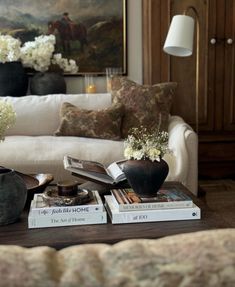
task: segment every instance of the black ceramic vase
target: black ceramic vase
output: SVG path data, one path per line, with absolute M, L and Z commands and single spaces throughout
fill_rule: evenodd
M 0 63 L 0 96 L 4 97 L 7 96 L 17 97 L 24 96 L 26 95 L 28 87 L 28 78 L 26 73 L 23 67 L 21 62 L 7 62 L 5 63 Z
M 25 205 L 26 200 L 27 196 L 27 190 L 26 185 L 22 178 L 16 174 L 14 170 L 4 168 L 0 168 L 0 225 L 9 224 L 15 222 L 19 218 L 22 211 Z
M 149 160 L 129 160 L 125 162 L 123 170 L 130 185 L 133 189 L 136 194 L 141 197 L 154 197 L 162 185 L 168 174 L 169 170 L 168 164 L 163 160 L 153 162 Z
M 66 92 L 66 83 L 64 77 L 61 73 L 51 72 L 39 72 L 41 73 L 37 73 L 31 78 L 30 85 L 30 93 L 33 95 L 38 95 L 57 94 L 65 94 Z

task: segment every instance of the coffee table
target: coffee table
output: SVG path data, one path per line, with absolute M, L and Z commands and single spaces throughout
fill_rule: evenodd
M 223 207 L 221 210 L 221 199 L 222 195 L 213 198 L 212 194 L 198 198 L 194 196 L 181 184 L 177 182 L 166 182 L 163 187 L 174 187 L 183 191 L 191 196 L 193 200 L 201 209 L 202 220 L 193 220 L 162 222 L 140 223 L 113 225 L 110 223 L 102 225 L 90 225 L 61 227 L 34 229 L 28 229 L 27 222 L 28 210 L 24 211 L 19 221 L 10 225 L 0 226 L 0 244 L 5 244 L 18 245 L 26 247 L 43 246 L 50 246 L 58 249 L 77 244 L 98 243 L 105 243 L 112 244 L 123 240 L 137 238 L 146 238 L 153 239 L 175 234 L 192 232 L 211 229 L 235 227 L 235 216 L 231 219 L 231 210 L 225 207 L 231 205 L 231 201 L 235 201 L 235 191 L 223 196 Z M 213 199 L 213 204 L 211 208 L 207 198 Z

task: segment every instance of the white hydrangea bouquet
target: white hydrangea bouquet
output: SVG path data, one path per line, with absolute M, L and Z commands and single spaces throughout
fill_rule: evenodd
M 21 51 L 21 57 L 22 63 L 24 67 L 32 68 L 37 71 L 41 72 L 45 72 L 49 69 L 51 65 L 58 65 L 58 67 L 66 73 L 75 73 L 78 71 L 78 67 L 75 61 L 71 59 L 70 60 L 63 58 L 61 54 L 54 54 L 55 48 L 56 39 L 54 35 L 42 35 L 34 38 L 36 40 L 27 42 L 22 46 Z
M 30 41 L 26 42 L 22 45 L 21 41 L 9 35 L 4 35 L 0 34 L 0 45 L 1 49 L 0 58 L 0 63 L 3 63 L 17 61 L 21 61 L 23 66 L 26 68 L 31 68 L 36 71 L 43 72 L 49 70 L 52 65 L 56 65 L 62 70 L 66 73 L 75 73 L 79 70 L 77 64 L 74 60 L 70 59 L 63 58 L 61 54 L 54 54 L 55 48 L 56 39 L 54 35 L 43 35 L 36 37 L 34 41 Z
M 4 136 L 5 133 L 7 129 L 11 127 L 15 122 L 16 118 L 16 115 L 14 110 L 11 104 L 7 102 L 0 100 L 0 141 L 3 141 L 5 137 Z
M 124 155 L 126 159 L 142 160 L 159 161 L 165 154 L 170 152 L 168 145 L 168 133 L 164 131 L 159 131 L 159 129 L 149 131 L 146 127 L 141 126 L 140 128 L 132 128 L 127 138 L 124 142 Z
M 0 63 L 3 63 L 17 61 L 20 59 L 21 53 L 21 42 L 17 39 L 16 39 L 9 35 L 1 35 L 0 33 L 0 45 L 1 49 L 0 56 Z

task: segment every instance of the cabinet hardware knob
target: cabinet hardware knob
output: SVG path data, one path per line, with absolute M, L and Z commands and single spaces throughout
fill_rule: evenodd
M 229 38 L 227 40 L 227 44 L 231 45 L 232 43 L 233 45 L 233 39 Z
M 211 38 L 210 43 L 213 45 L 217 44 L 216 43 L 216 39 L 215 38 Z

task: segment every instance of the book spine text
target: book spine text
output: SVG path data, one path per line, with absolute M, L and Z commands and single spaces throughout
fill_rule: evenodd
M 120 212 L 131 211 L 149 210 L 162 209 L 169 209 L 174 208 L 172 209 L 179 208 L 189 208 L 193 206 L 193 202 L 191 201 L 176 201 L 162 202 L 142 203 L 131 203 L 133 204 L 127 203 L 129 204 L 122 203 L 118 203 L 118 202 L 113 193 L 112 193 L 113 203 L 115 206 Z
M 87 214 L 79 214 L 79 216 L 74 215 L 66 216 L 60 215 L 62 216 L 49 216 L 39 217 L 33 216 L 29 213 L 28 222 L 28 228 L 35 228 L 52 227 L 67 226 L 80 225 L 99 224 L 103 224 L 107 223 L 107 213 L 105 212 L 99 212 L 101 213 Z
M 102 212 L 103 210 L 103 205 L 93 205 L 87 206 L 80 205 L 82 206 L 70 206 L 66 207 L 66 206 L 57 207 L 37 208 L 31 208 L 31 214 L 34 216 L 46 216 L 65 215 L 72 215 L 94 213 Z

